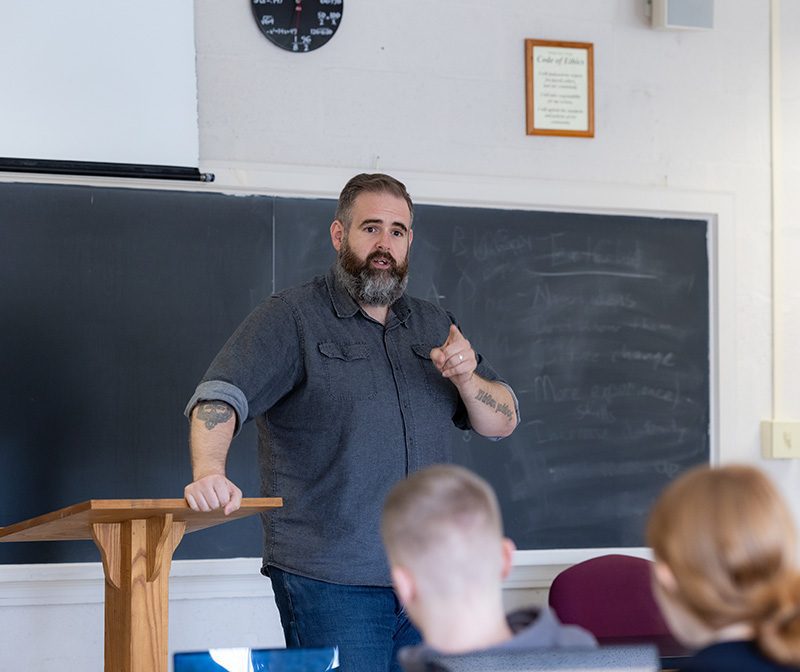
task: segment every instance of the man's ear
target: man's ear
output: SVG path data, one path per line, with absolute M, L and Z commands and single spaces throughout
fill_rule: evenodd
M 408 232 L 408 244 L 410 248 L 412 241 L 413 243 L 413 232 L 414 234 L 413 228 L 410 228 Z
M 516 549 L 515 543 L 510 538 L 504 537 L 501 542 L 502 564 L 501 577 L 503 580 L 507 578 L 511 570 L 513 563 L 513 556 Z
M 337 252 L 340 250 L 345 234 L 345 225 L 338 219 L 333 221 L 330 228 L 331 241 L 334 248 Z
M 407 568 L 401 565 L 393 565 L 391 568 L 391 576 L 395 591 L 401 603 L 406 606 L 413 602 L 417 594 L 417 590 L 416 583 L 412 574 Z

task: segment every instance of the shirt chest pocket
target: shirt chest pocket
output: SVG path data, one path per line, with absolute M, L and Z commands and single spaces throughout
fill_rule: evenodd
M 318 347 L 321 358 L 322 368 L 325 378 L 328 391 L 332 398 L 350 400 L 374 398 L 377 394 L 376 379 L 374 368 L 370 358 L 370 351 L 367 343 L 352 343 L 320 342 Z
M 424 380 L 427 391 L 434 398 L 446 400 L 453 403 L 458 395 L 455 386 L 446 378 L 444 378 L 431 359 L 430 354 L 432 349 L 439 346 L 431 344 L 421 343 L 414 343 L 411 347 L 422 373 L 422 379 Z

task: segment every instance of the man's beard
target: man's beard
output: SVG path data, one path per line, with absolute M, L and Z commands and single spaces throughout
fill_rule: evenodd
M 408 263 L 407 258 L 400 266 L 389 252 L 374 251 L 362 262 L 352 250 L 345 237 L 340 248 L 335 269 L 337 278 L 360 305 L 388 306 L 394 303 L 404 292 L 408 281 Z M 384 259 L 390 266 L 386 269 L 371 268 L 371 262 L 375 259 Z

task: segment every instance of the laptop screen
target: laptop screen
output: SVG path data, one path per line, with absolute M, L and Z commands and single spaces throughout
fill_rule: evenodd
M 334 648 L 306 649 L 260 649 L 238 648 L 221 648 L 197 652 L 175 653 L 173 660 L 173 672 L 323 672 L 339 669 L 338 650 Z

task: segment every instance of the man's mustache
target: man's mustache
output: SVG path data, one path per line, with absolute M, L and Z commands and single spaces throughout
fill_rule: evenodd
M 378 251 L 374 251 L 367 256 L 365 262 L 368 265 L 371 261 L 376 260 L 381 260 L 385 261 L 390 264 L 393 269 L 397 267 L 397 262 L 392 255 L 388 252 Z

